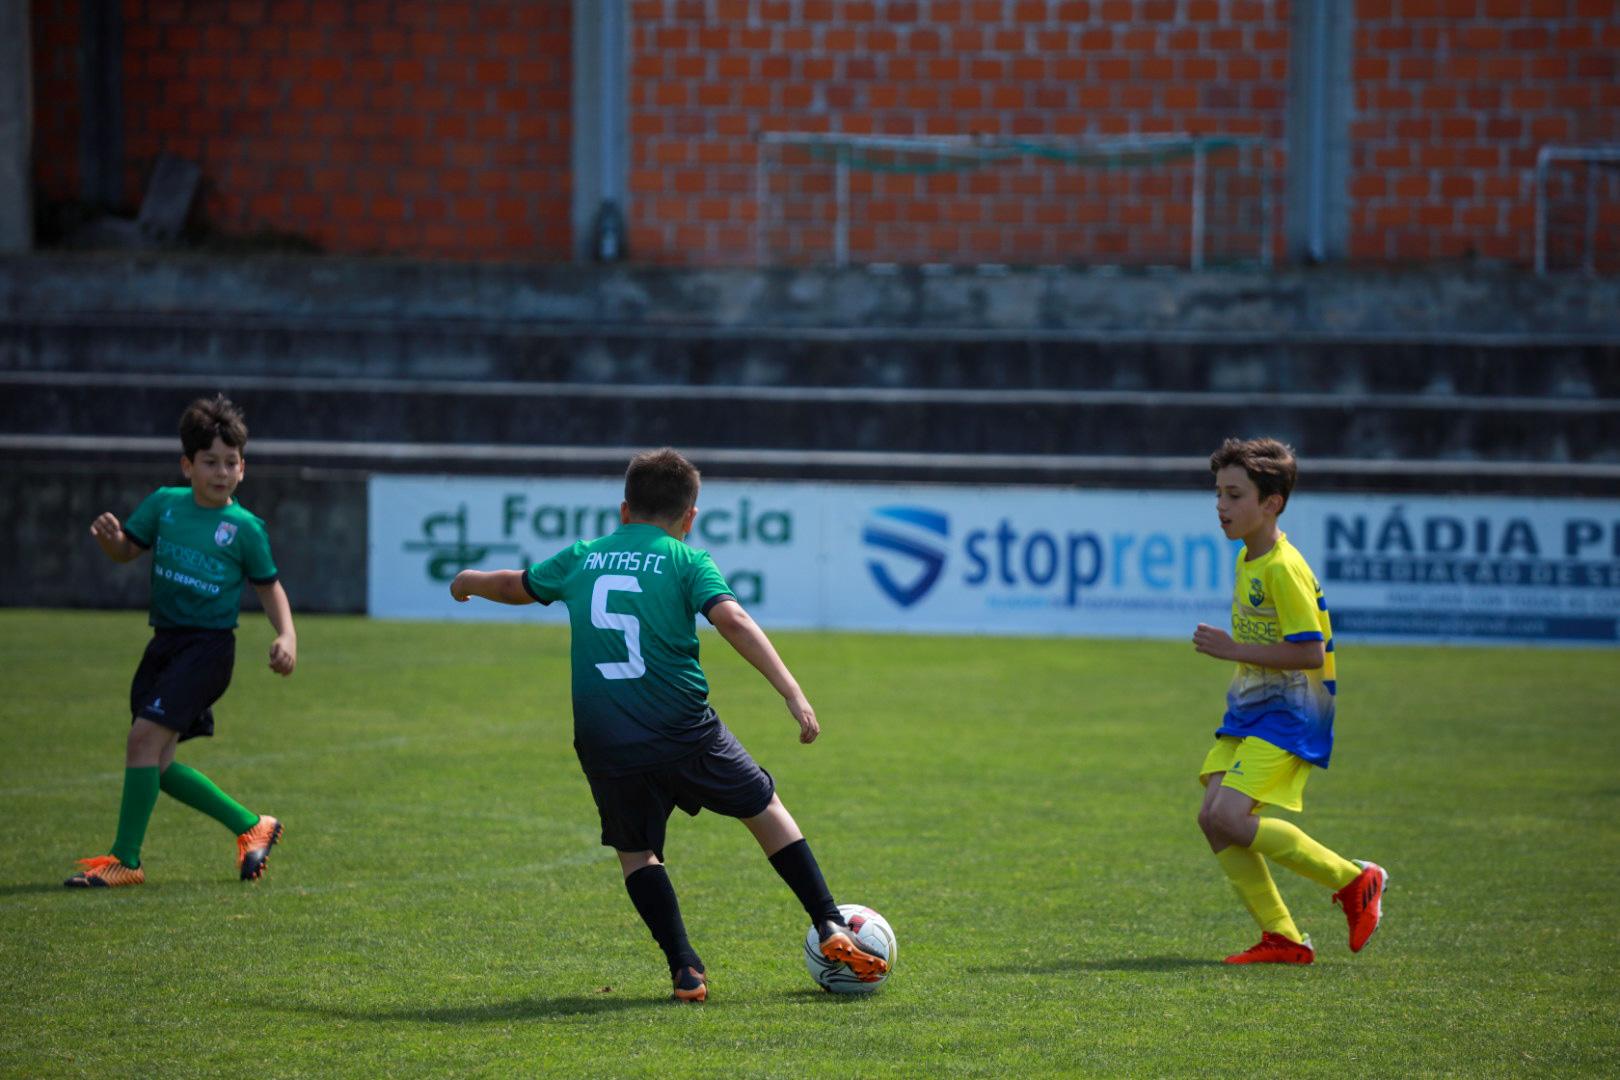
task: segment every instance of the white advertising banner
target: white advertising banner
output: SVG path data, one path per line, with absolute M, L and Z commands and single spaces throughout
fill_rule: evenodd
M 740 600 L 768 627 L 1127 637 L 1189 637 L 1196 622 L 1228 623 L 1236 546 L 1219 533 L 1212 493 L 1087 492 L 1066 489 L 709 481 L 704 485 L 692 544 L 709 549 Z M 1406 640 L 1616 642 L 1620 608 L 1620 502 L 1300 494 L 1291 501 L 1281 523 L 1318 574 L 1339 636 Z M 447 583 L 462 568 L 522 567 L 618 526 L 618 478 L 556 480 L 377 476 L 370 483 L 369 611 L 384 617 L 564 620 L 561 609 L 453 603 Z

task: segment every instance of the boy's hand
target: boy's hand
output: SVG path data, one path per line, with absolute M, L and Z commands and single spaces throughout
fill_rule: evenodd
M 269 666 L 272 671 L 283 676 L 290 676 L 296 665 L 296 653 L 297 649 L 296 638 L 289 635 L 281 635 L 273 641 L 269 651 Z
M 1221 659 L 1236 660 L 1233 650 L 1236 644 L 1227 632 L 1219 628 L 1200 623 L 1196 628 L 1192 639 L 1197 652 Z
M 786 699 L 788 709 L 800 726 L 800 741 L 804 744 L 812 743 L 819 734 L 820 728 L 813 709 L 802 693 Z
M 471 595 L 469 590 L 470 576 L 474 571 L 464 570 L 457 574 L 450 585 L 450 592 L 453 599 L 460 603 L 467 603 Z
M 91 535 L 99 542 L 116 544 L 122 541 L 124 535 L 119 519 L 112 512 L 103 512 L 93 522 L 90 528 Z

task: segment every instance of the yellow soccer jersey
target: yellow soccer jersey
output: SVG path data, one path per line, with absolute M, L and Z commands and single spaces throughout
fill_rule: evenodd
M 1319 585 L 1306 560 L 1281 533 L 1274 547 L 1263 556 L 1248 562 L 1246 548 L 1238 554 L 1232 616 L 1232 636 L 1238 643 L 1273 644 L 1283 641 L 1324 641 L 1326 653 L 1322 669 L 1309 671 L 1287 671 L 1239 663 L 1228 691 L 1226 713 L 1216 735 L 1256 736 L 1296 755 L 1315 766 L 1327 768 L 1332 748 L 1336 687 L 1334 648 L 1329 613 Z

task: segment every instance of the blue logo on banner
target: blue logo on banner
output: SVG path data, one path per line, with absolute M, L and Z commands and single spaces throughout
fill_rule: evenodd
M 891 574 L 889 566 L 873 558 L 867 564 L 874 580 L 887 596 L 902 607 L 910 607 L 922 599 L 937 582 L 944 568 L 946 553 L 943 543 L 934 543 L 930 537 L 936 536 L 943 542 L 949 535 L 948 517 L 936 511 L 915 507 L 894 506 L 877 508 L 863 531 L 862 540 L 867 546 L 903 556 L 915 571 L 908 583 L 902 584 Z M 898 532 L 893 523 L 911 527 Z

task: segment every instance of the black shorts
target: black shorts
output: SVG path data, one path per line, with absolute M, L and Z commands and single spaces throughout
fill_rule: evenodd
M 764 811 L 775 795 L 774 779 L 758 764 L 723 723 L 714 737 L 703 749 L 691 755 L 647 771 L 615 777 L 587 776 L 600 815 L 603 845 L 627 852 L 651 851 L 662 861 L 667 822 L 675 806 L 694 816 L 702 809 L 736 818 L 750 818 Z
M 224 694 L 230 683 L 234 665 L 235 641 L 233 630 L 187 629 L 159 629 L 155 631 L 134 677 L 130 691 L 131 722 L 142 718 L 179 732 L 180 741 L 200 736 L 213 736 L 215 719 L 210 706 Z

